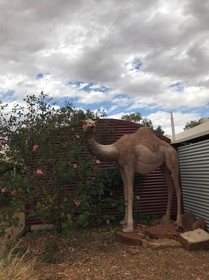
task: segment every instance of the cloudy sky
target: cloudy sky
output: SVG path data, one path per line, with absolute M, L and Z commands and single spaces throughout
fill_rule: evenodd
M 187 121 L 196 120 L 202 117 L 209 117 L 209 30 L 208 26 L 209 0 L 148 0 L 45 0 L 0 0 L 0 100 L 4 103 L 21 103 L 26 94 L 38 94 L 43 91 L 51 96 L 61 104 L 66 99 L 79 108 L 95 110 L 101 108 L 106 110 L 108 117 L 119 118 L 124 114 L 139 112 L 145 117 L 152 120 L 155 127 L 161 125 L 167 134 L 171 134 L 170 123 L 170 112 L 173 112 L 177 132 L 181 132 Z

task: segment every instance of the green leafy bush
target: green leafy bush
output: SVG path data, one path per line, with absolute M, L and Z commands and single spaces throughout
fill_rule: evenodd
M 121 206 L 121 201 L 115 201 L 114 196 L 110 194 L 110 185 L 114 186 L 114 182 L 109 179 L 119 180 L 120 176 L 118 173 L 115 177 L 114 170 L 110 171 L 111 175 L 106 176 L 104 172 L 99 169 L 97 159 L 93 157 L 88 153 L 81 129 L 79 124 L 80 120 L 88 117 L 97 118 L 104 116 L 103 112 L 98 112 L 95 114 L 89 110 L 85 112 L 81 110 L 77 110 L 68 103 L 61 107 L 57 106 L 49 97 L 42 92 L 39 97 L 33 96 L 27 96 L 24 100 L 25 106 L 15 105 L 10 112 L 7 105 L 1 105 L 0 126 L 0 133 L 6 148 L 1 156 L 1 163 L 5 162 L 9 163 L 10 168 L 2 169 L 0 181 L 1 199 L 6 198 L 10 200 L 9 208 L 1 214 L 4 222 L 0 224 L 0 231 L 4 232 L 6 225 L 17 223 L 11 219 L 15 211 L 25 211 L 28 216 L 32 216 L 39 219 L 45 223 L 51 223 L 55 225 L 57 232 L 65 231 L 69 231 L 79 226 L 88 226 L 92 224 L 99 224 L 107 220 L 114 220 L 115 217 L 102 216 L 102 209 L 104 206 L 117 207 Z M 99 136 L 102 138 L 107 134 L 107 128 L 101 131 Z

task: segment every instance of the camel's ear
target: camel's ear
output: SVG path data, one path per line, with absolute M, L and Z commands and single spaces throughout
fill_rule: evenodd
M 84 125 L 86 125 L 88 121 L 86 120 L 80 120 L 80 122 Z M 90 120 L 95 124 L 97 121 L 98 120 Z

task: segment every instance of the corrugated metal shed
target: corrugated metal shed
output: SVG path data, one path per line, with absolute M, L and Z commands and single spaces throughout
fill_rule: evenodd
M 203 122 L 202 123 L 200 119 L 200 124 L 192 128 L 184 130 L 184 131 L 175 135 L 175 140 L 172 141 L 173 144 L 181 143 L 186 141 L 190 141 L 192 139 L 198 138 L 202 137 L 202 138 L 206 136 L 207 137 L 209 133 L 209 121 L 207 118 L 206 121 Z
M 185 212 L 191 212 L 196 215 L 197 218 L 200 218 L 205 220 L 209 229 L 209 140 L 205 140 L 194 143 L 187 143 L 187 145 L 178 148 L 180 164 L 180 168 L 182 188 L 183 196 L 184 208 Z

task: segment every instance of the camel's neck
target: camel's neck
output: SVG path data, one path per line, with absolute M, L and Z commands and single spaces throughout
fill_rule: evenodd
M 91 153 L 91 154 L 95 155 L 98 159 L 108 161 L 117 161 L 118 157 L 118 151 L 114 144 L 108 145 L 103 145 L 96 142 L 94 138 L 94 135 L 88 135 L 90 134 L 86 135 L 87 144 L 89 149 Z

